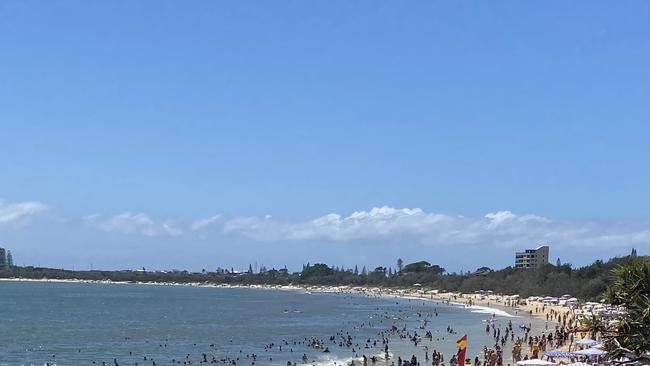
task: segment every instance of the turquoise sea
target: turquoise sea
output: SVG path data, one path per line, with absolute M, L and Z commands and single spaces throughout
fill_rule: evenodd
M 455 353 L 455 340 L 466 333 L 469 337 L 467 356 L 475 357 L 485 345 L 492 346 L 494 342 L 492 335 L 485 332 L 485 320 L 492 316 L 489 309 L 466 309 L 461 306 L 430 301 L 387 297 L 371 297 L 355 294 L 315 293 L 258 289 L 106 284 L 27 282 L 0 281 L 0 365 L 44 365 L 48 363 L 59 365 L 144 365 L 199 364 L 205 354 L 207 360 L 239 365 L 287 365 L 288 361 L 300 364 L 305 353 L 309 364 L 333 365 L 357 356 L 383 355 L 382 333 L 394 326 L 404 334 L 423 336 L 427 330 L 433 332 L 433 341 L 424 338 L 416 347 L 409 339 L 385 333 L 393 359 L 417 356 L 425 366 L 424 353 L 435 349 L 445 354 L 445 361 Z M 532 322 L 528 317 L 512 317 L 497 314 L 495 323 L 503 328 L 511 320 L 517 335 L 521 334 L 518 325 Z M 350 336 L 352 347 L 340 346 L 341 338 Z M 330 352 L 309 345 L 314 341 L 321 342 Z M 382 366 L 392 363 L 381 360 L 376 363 Z M 446 332 L 450 325 L 455 333 Z

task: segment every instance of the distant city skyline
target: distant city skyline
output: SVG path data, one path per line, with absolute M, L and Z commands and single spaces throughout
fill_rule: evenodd
M 578 265 L 629 253 L 633 247 L 645 256 L 650 242 L 650 54 L 648 2 L 562 1 L 481 3 L 469 6 L 454 2 L 274 2 L 234 3 L 196 2 L 177 7 L 147 0 L 135 3 L 64 1 L 53 3 L 10 2 L 0 11 L 0 120 L 0 243 L 13 251 L 18 264 L 73 268 L 214 269 L 227 266 L 245 271 L 252 262 L 270 267 L 297 269 L 305 262 L 344 266 L 389 266 L 400 256 L 406 263 L 424 259 L 453 271 L 513 265 L 513 253 L 545 243 L 552 248 L 549 260 Z

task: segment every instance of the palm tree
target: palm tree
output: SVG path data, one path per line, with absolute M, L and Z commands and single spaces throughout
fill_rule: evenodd
M 604 298 L 607 302 L 621 307 L 623 311 L 614 321 L 612 326 L 604 331 L 608 358 L 615 360 L 623 356 L 630 358 L 632 362 L 638 361 L 642 364 L 650 364 L 650 259 L 646 257 L 638 257 L 630 263 L 613 270 L 613 282 L 604 294 Z

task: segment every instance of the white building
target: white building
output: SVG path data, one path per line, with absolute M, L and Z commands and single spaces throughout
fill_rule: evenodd
M 527 249 L 522 252 L 516 252 L 515 257 L 515 268 L 536 268 L 549 263 L 549 246 L 544 245 L 538 247 L 534 249 Z

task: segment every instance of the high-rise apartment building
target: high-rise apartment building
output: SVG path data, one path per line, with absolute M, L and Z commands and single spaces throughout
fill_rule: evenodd
M 527 249 L 522 252 L 516 252 L 515 257 L 515 268 L 536 268 L 549 263 L 549 246 L 544 245 L 538 247 L 534 249 Z

